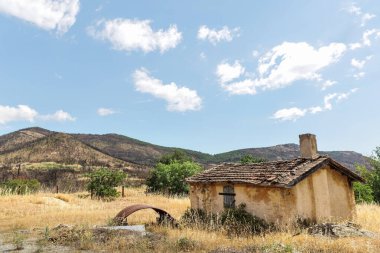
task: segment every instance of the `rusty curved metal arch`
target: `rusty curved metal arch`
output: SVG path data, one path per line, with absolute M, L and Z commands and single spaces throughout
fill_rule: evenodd
M 157 213 L 159 214 L 159 218 L 157 219 L 158 223 L 161 223 L 165 221 L 165 220 L 170 222 L 174 224 L 175 220 L 169 213 L 162 209 L 152 206 L 144 204 L 136 204 L 127 207 L 122 210 L 116 215 L 114 219 L 114 223 L 119 224 L 126 220 L 128 216 L 140 210 L 148 209 L 152 209 L 153 210 Z

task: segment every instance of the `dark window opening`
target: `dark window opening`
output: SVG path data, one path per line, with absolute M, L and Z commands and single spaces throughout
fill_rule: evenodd
M 218 193 L 221 195 L 223 195 L 224 203 L 224 208 L 234 208 L 235 206 L 235 198 L 234 187 L 230 185 L 228 185 L 223 187 L 223 193 Z

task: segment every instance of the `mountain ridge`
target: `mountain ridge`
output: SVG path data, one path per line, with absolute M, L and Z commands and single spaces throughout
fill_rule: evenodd
M 188 149 L 161 146 L 126 136 L 114 133 L 104 134 L 80 134 L 62 133 L 38 127 L 32 127 L 19 130 L 0 136 L 0 162 L 10 158 L 17 158 L 23 162 L 40 161 L 47 159 L 54 162 L 66 162 L 61 156 L 67 157 L 67 161 L 80 163 L 93 161 L 103 164 L 117 164 L 120 166 L 124 163 L 132 167 L 146 166 L 151 167 L 157 162 L 162 155 L 170 153 L 176 150 L 181 150 L 198 162 L 206 166 L 213 164 L 224 162 L 239 162 L 242 156 L 246 155 L 250 155 L 272 161 L 275 160 L 285 160 L 299 157 L 299 145 L 291 143 L 265 147 L 239 149 L 216 154 L 210 154 Z M 368 158 L 354 151 L 319 151 L 320 154 L 329 156 L 351 169 L 355 170 L 355 164 L 361 164 L 370 168 Z M 46 152 L 57 152 L 58 149 L 58 154 L 49 156 Z M 53 149 L 56 144 L 56 150 Z

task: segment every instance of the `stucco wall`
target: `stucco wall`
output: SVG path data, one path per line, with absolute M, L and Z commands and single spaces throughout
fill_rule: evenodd
M 278 188 L 257 187 L 257 186 L 246 184 L 235 184 L 234 186 L 236 206 L 242 203 L 246 204 L 246 210 L 251 213 L 268 221 L 273 222 L 280 222 L 284 220 L 288 220 L 295 215 L 294 209 L 295 199 L 290 189 Z M 223 196 L 218 193 L 222 193 L 224 184 L 210 184 L 206 185 L 196 184 L 192 184 L 190 190 L 190 195 L 191 207 L 197 209 L 202 209 L 208 212 L 218 213 L 224 211 Z
M 290 189 L 280 188 L 260 187 L 249 185 L 235 185 L 236 196 L 236 200 L 237 204 L 246 203 L 247 207 L 246 210 L 251 213 L 259 217 L 271 222 L 287 222 L 294 214 L 293 212 L 295 203 L 295 199 Z
M 292 189 L 296 198 L 296 207 L 298 216 L 311 219 L 318 222 L 327 221 L 325 220 L 333 221 L 348 220 L 352 219 L 355 213 L 355 202 L 352 187 L 347 177 L 329 167 L 325 167 L 318 170 L 297 184 Z
M 324 167 L 310 175 L 290 189 L 269 187 L 262 187 L 246 184 L 234 184 L 236 207 L 241 203 L 245 203 L 249 212 L 268 221 L 272 222 L 287 223 L 296 217 L 308 218 L 315 221 L 352 219 L 355 212 L 355 207 L 352 187 L 347 178 L 347 177 L 328 167 Z M 210 184 L 191 184 L 190 191 L 191 208 L 202 209 L 208 212 L 218 213 L 224 211 L 223 200 L 223 196 L 218 194 L 223 192 L 223 186 L 227 184 L 215 183 Z

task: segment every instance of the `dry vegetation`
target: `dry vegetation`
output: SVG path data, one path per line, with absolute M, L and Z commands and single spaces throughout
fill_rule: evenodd
M 88 193 L 64 194 L 40 193 L 31 195 L 17 196 L 19 195 L 0 196 L 0 232 L 4 232 L 19 229 L 39 227 L 52 227 L 61 224 L 84 225 L 104 225 L 122 209 L 129 205 L 141 203 L 151 204 L 169 211 L 175 218 L 179 218 L 190 205 L 188 198 L 169 198 L 159 195 L 145 195 L 145 188 L 125 188 L 126 197 L 110 202 L 106 202 L 88 199 Z M 132 215 L 128 223 L 145 223 L 154 222 L 156 216 L 154 211 L 148 210 L 144 210 Z
M 295 230 L 289 229 L 279 232 L 273 232 L 264 236 L 242 237 L 236 237 L 230 238 L 221 231 L 213 232 L 189 228 L 175 229 L 166 227 L 150 226 L 150 230 L 160 235 L 159 239 L 134 239 L 136 241 L 115 239 L 104 245 L 82 245 L 78 248 L 97 250 L 103 249 L 110 251 L 133 252 L 169 252 L 174 251 L 207 252 L 217 249 L 242 249 L 246 252 L 378 252 L 380 245 L 380 238 L 349 238 L 335 239 L 315 237 L 304 234 L 294 236 Z M 4 234 L 21 229 L 28 229 L 41 228 L 41 232 L 47 227 L 52 228 L 60 224 L 69 224 L 89 228 L 98 225 L 105 225 L 123 208 L 128 205 L 139 203 L 151 204 L 163 208 L 172 214 L 175 218 L 179 218 L 190 205 L 188 198 L 169 198 L 159 195 L 145 195 L 144 188 L 126 189 L 126 197 L 112 202 L 104 202 L 81 197 L 77 194 L 58 194 L 44 193 L 22 196 L 0 196 L 0 234 Z M 380 206 L 374 205 L 358 205 L 356 222 L 364 229 L 380 234 Z M 128 220 L 132 224 L 149 224 L 155 221 L 156 214 L 150 210 L 142 210 L 132 215 Z M 237 252 L 235 251 L 223 251 L 227 252 Z

